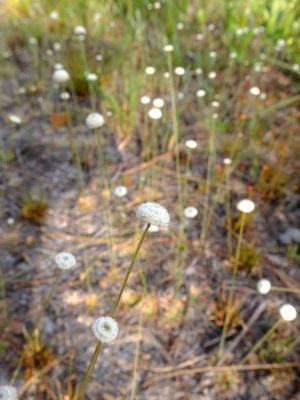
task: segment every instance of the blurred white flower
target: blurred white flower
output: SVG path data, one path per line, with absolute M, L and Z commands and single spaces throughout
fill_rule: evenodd
M 218 101 L 214 101 L 210 104 L 213 106 L 211 107 L 218 108 L 220 105 Z
M 34 37 L 30 37 L 29 40 L 29 44 L 34 46 L 35 45 L 37 44 L 37 39 Z
M 20 88 L 19 86 L 18 92 L 21 96 L 22 95 L 26 93 L 26 89 L 25 88 L 21 86 Z
M 212 118 L 216 120 L 217 118 L 218 120 L 219 114 L 217 113 L 213 113 L 212 116 Z
M 47 49 L 46 52 L 47 56 L 52 57 L 54 53 L 52 49 Z
M 4 386 L 0 386 L 0 400 L 18 400 L 18 394 L 16 388 L 12 386 L 8 385 L 2 385 Z
M 56 42 L 53 44 L 53 48 L 55 52 L 59 52 L 61 49 L 61 44 L 58 42 Z
M 280 314 L 282 318 L 286 321 L 293 321 L 297 316 L 297 312 L 294 306 L 293 306 L 289 304 L 286 304 L 280 307 Z
M 66 70 L 62 69 L 58 69 L 54 71 L 53 75 L 53 79 L 55 83 L 60 83 L 58 84 L 64 83 L 68 81 L 70 77 L 68 72 Z
M 158 227 L 155 225 L 150 225 L 149 232 L 151 233 L 155 233 L 159 231 L 159 227 Z M 144 229 L 145 229 L 147 225 L 145 225 Z
M 115 188 L 114 191 L 115 196 L 120 197 L 125 197 L 128 192 L 127 188 L 124 186 L 119 186 Z
M 186 207 L 184 210 L 184 216 L 189 219 L 193 219 L 194 218 L 198 215 L 198 211 L 197 208 L 193 207 Z
M 184 24 L 182 22 L 178 22 L 176 26 L 178 30 L 183 30 L 184 28 Z
M 198 144 L 195 140 L 191 139 L 190 139 L 185 142 L 185 146 L 190 149 L 196 149 L 198 145 Z
M 258 96 L 260 93 L 260 89 L 257 87 L 252 87 L 249 89 L 249 93 L 255 96 Z
M 215 25 L 213 24 L 209 24 L 208 27 L 209 32 L 210 31 L 214 31 L 215 29 Z
M 165 72 L 163 75 L 165 79 L 166 77 L 166 79 L 170 78 L 170 73 L 169 72 Z
M 206 91 L 202 89 L 201 89 L 196 92 L 196 96 L 200 98 L 204 97 L 206 95 Z
M 94 73 L 87 73 L 86 76 L 87 81 L 93 82 L 97 81 L 98 78 L 96 74 Z
M 148 105 L 146 104 L 150 104 L 151 100 L 149 96 L 142 96 L 140 99 L 141 104 Z
M 161 7 L 161 3 L 157 1 L 154 3 L 154 9 L 160 9 Z
M 164 51 L 167 52 L 172 52 L 174 49 L 173 45 L 169 44 L 168 44 L 164 46 Z
M 153 75 L 156 71 L 154 67 L 153 66 L 149 66 L 145 68 L 145 73 L 148 75 Z
M 223 164 L 226 165 L 231 165 L 232 164 L 232 160 L 229 158 L 224 158 L 223 160 Z
M 56 253 L 55 260 L 54 258 L 56 264 L 60 269 L 67 270 L 76 268 L 76 259 L 73 254 L 66 252 L 61 252 L 57 254 Z
M 11 113 L 8 117 L 9 121 L 14 124 L 16 125 L 20 125 L 22 122 L 21 118 L 19 116 L 12 114 Z
M 214 80 L 217 76 L 217 73 L 214 71 L 212 71 L 208 73 L 208 77 L 210 80 Z
M 100 342 L 105 343 L 109 343 L 115 340 L 118 334 L 118 324 L 114 319 L 109 316 L 102 316 L 95 321 L 92 326 L 92 330 L 95 336 Z
M 65 91 L 60 94 L 60 98 L 65 101 L 69 100 L 70 98 L 70 93 L 66 91 Z
M 203 72 L 202 68 L 196 68 L 195 72 L 197 75 L 201 75 Z
M 240 201 L 239 201 L 237 205 L 237 209 L 241 212 L 246 213 L 250 213 L 255 210 L 255 206 L 254 202 L 248 199 L 244 199 Z
M 209 57 L 214 59 L 215 58 L 217 57 L 217 52 L 215 51 L 210 51 L 209 53 Z
M 75 35 L 80 36 L 78 35 L 83 35 L 85 36 L 87 32 L 85 27 L 80 25 L 79 25 L 75 27 L 74 30 Z
M 231 59 L 236 59 L 237 55 L 237 53 L 233 51 L 229 53 L 231 54 L 229 55 Z
M 105 124 L 105 120 L 102 114 L 98 113 L 95 112 L 88 115 L 86 119 L 86 124 L 89 129 L 96 129 L 101 127 Z
M 97 54 L 95 57 L 96 61 L 102 61 L 103 60 L 103 56 L 101 54 Z
M 200 41 L 203 40 L 204 36 L 205 35 L 201 33 L 197 33 L 199 34 L 196 34 L 196 40 Z
M 55 63 L 54 66 L 55 71 L 56 70 L 60 70 L 64 69 L 63 65 L 60 63 Z
M 184 93 L 182 92 L 178 92 L 177 95 L 178 99 L 181 100 L 185 97 Z
M 59 14 L 56 10 L 52 10 L 54 11 L 50 12 L 49 17 L 51 20 L 55 21 L 59 19 Z
M 270 292 L 271 288 L 271 284 L 269 280 L 265 279 L 260 279 L 257 283 L 257 290 L 259 293 L 264 295 Z
M 286 40 L 282 38 L 281 38 L 277 40 L 276 46 L 276 50 L 279 51 L 283 49 L 286 45 Z
M 185 69 L 182 67 L 176 67 L 174 71 L 176 75 L 183 76 L 185 73 Z
M 262 92 L 259 97 L 260 97 L 261 100 L 265 100 L 267 98 L 267 94 L 264 92 Z
M 300 64 L 293 64 L 292 66 L 292 70 L 297 72 L 300 71 Z
M 158 108 L 154 107 L 152 108 L 148 111 L 149 118 L 150 117 L 152 119 L 157 120 L 161 118 L 162 117 L 162 113 L 160 109 Z
M 168 226 L 170 221 L 170 217 L 168 212 L 167 209 L 159 204 L 152 202 L 146 202 L 137 206 L 136 210 L 135 210 L 137 218 L 148 224 L 151 224 L 160 227 L 166 227 Z
M 163 99 L 161 98 L 155 98 L 153 101 L 153 106 L 157 108 L 161 108 L 164 107 L 164 103 L 165 104 Z

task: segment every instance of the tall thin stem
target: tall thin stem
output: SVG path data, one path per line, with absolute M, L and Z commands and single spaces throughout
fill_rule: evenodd
M 219 349 L 218 354 L 219 359 L 222 355 L 224 346 L 230 320 L 232 313 L 231 309 L 232 307 L 233 301 L 236 285 L 236 279 L 239 261 L 240 255 L 241 246 L 243 235 L 245 223 L 245 213 L 242 213 L 241 221 L 238 239 L 235 257 L 233 271 L 232 275 L 230 288 L 229 293 L 226 309 L 225 321 L 224 322 L 223 329 L 220 341 Z

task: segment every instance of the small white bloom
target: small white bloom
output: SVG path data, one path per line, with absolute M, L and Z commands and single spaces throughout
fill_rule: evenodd
M 8 116 L 10 122 L 16 125 L 20 125 L 22 122 L 21 118 L 19 116 L 12 114 L 10 114 L 9 117 Z
M 201 75 L 203 72 L 202 68 L 196 68 L 195 72 L 197 75 Z
M 262 92 L 259 97 L 260 97 L 261 100 L 265 100 L 267 98 L 267 94 L 264 92 Z
M 157 1 L 154 3 L 154 9 L 160 9 L 161 7 L 161 3 Z
M 147 105 L 148 104 L 152 101 L 151 100 L 149 96 L 142 96 L 140 99 L 141 104 Z
M 235 52 L 231 52 L 230 55 L 231 60 L 232 59 L 236 59 L 237 55 L 237 53 Z
M 18 400 L 18 394 L 16 388 L 12 386 L 8 385 L 2 385 L 4 386 L 0 386 L 0 400 Z
M 61 93 L 60 96 L 61 99 L 66 101 L 70 99 L 70 93 L 65 91 Z
M 60 63 L 55 63 L 54 65 L 54 69 L 57 70 L 59 70 L 64 69 L 63 65 Z
M 103 56 L 101 54 L 97 54 L 95 57 L 96 61 L 102 61 L 103 60 Z
M 209 24 L 208 27 L 209 32 L 210 31 L 214 31 L 215 27 L 215 25 L 213 24 Z
M 185 69 L 182 67 L 176 67 L 174 71 L 176 75 L 181 76 L 183 76 L 185 73 Z
M 213 113 L 212 116 L 212 118 L 216 120 L 217 118 L 218 120 L 219 114 L 217 113 Z
M 198 214 L 198 212 L 197 208 L 193 207 L 186 207 L 184 210 L 184 216 L 187 218 L 191 219 L 195 218 Z
M 237 205 L 237 209 L 241 212 L 246 213 L 250 213 L 255 210 L 255 206 L 254 202 L 248 199 L 244 199 L 240 201 L 239 201 Z
M 216 59 L 217 55 L 216 51 L 210 51 L 209 56 L 209 57 L 214 59 L 215 57 Z
M 57 69 L 59 70 L 55 70 L 53 74 L 53 78 L 54 82 L 59 83 L 64 83 L 68 81 L 70 77 L 68 72 L 66 70 L 62 69 Z
M 260 93 L 260 89 L 257 87 L 251 87 L 249 91 L 249 93 L 255 96 L 258 96 Z
M 165 104 L 163 99 L 161 98 L 155 98 L 153 101 L 153 106 L 157 108 L 162 108 L 164 105 Z
M 293 64 L 292 66 L 292 70 L 297 72 L 300 71 L 300 64 Z
M 92 113 L 88 115 L 86 119 L 86 125 L 87 125 L 89 129 L 96 129 L 103 126 L 105 123 L 105 121 L 103 115 L 99 113 Z
M 284 48 L 286 45 L 286 40 L 281 38 L 280 40 L 279 38 L 276 44 L 276 50 L 280 50 Z
M 100 12 L 96 12 L 98 13 L 95 13 L 94 17 L 94 21 L 97 22 L 101 19 L 102 19 L 102 14 Z
M 217 73 L 215 71 L 211 71 L 210 73 L 209 71 L 208 77 L 210 80 L 214 80 L 217 76 Z
M 26 89 L 23 87 L 19 87 L 19 90 L 18 91 L 20 95 L 22 95 L 26 93 Z
M 257 286 L 256 286 L 259 293 L 264 295 L 270 292 L 271 288 L 271 284 L 269 280 L 265 279 L 262 279 L 257 282 Z
M 206 91 L 202 89 L 201 89 L 196 92 L 196 96 L 200 98 L 204 97 L 206 95 Z
M 297 312 L 294 306 L 293 306 L 289 304 L 286 304 L 280 307 L 280 314 L 282 318 L 286 321 L 293 321 L 297 316 Z
M 218 108 L 220 105 L 218 101 L 214 101 L 210 104 L 213 106 L 211 107 Z
M 58 267 L 64 270 L 72 269 L 76 268 L 76 259 L 73 254 L 66 252 L 61 252 L 55 255 L 55 262 Z
M 8 225 L 12 225 L 16 222 L 15 221 L 12 217 L 9 217 L 6 222 L 7 222 Z
M 154 108 L 151 108 L 148 112 L 149 117 L 152 119 L 158 120 L 159 119 L 162 117 L 162 111 L 158 108 L 152 107 Z
M 154 225 L 150 225 L 149 229 L 149 233 L 155 233 L 159 231 L 159 228 L 158 227 Z M 145 229 L 146 227 L 148 225 L 145 225 Z
M 93 82 L 97 81 L 98 78 L 96 74 L 94 73 L 87 73 L 86 76 L 87 81 Z
M 197 148 L 198 144 L 195 140 L 191 139 L 190 139 L 185 142 L 185 146 L 190 149 L 192 149 L 192 150 Z
M 30 37 L 29 40 L 29 44 L 32 45 L 36 45 L 37 43 L 37 39 L 34 37 Z
M 118 334 L 118 323 L 112 318 L 108 316 L 104 316 L 99 318 L 94 322 L 92 326 L 92 330 L 95 336 L 100 342 L 105 343 L 109 343 L 115 340 Z
M 145 68 L 145 73 L 148 75 L 153 75 L 156 71 L 154 67 L 150 66 L 149 66 Z
M 223 164 L 226 165 L 231 165 L 232 164 L 232 160 L 229 158 L 224 158 L 223 160 Z
M 117 197 L 122 197 L 126 195 L 128 191 L 126 187 L 124 186 L 119 186 L 115 188 L 114 193 Z
M 184 26 L 185 25 L 181 22 L 177 23 L 177 29 L 179 30 L 183 30 Z
M 170 78 L 170 73 L 169 72 L 165 72 L 163 75 L 165 79 L 166 77 L 166 79 Z
M 113 116 L 113 112 L 111 110 L 107 110 L 106 112 L 106 116 L 110 118 L 111 117 Z
M 85 36 L 87 32 L 86 31 L 85 27 L 83 26 L 79 25 L 75 27 L 74 30 L 75 35 L 80 36 L 78 35 L 83 35 Z
M 203 40 L 204 36 L 202 33 L 198 33 L 196 36 L 196 40 L 200 41 Z
M 178 92 L 177 96 L 179 100 L 182 100 L 185 96 L 183 92 Z
M 58 42 L 56 42 L 53 44 L 53 48 L 55 52 L 59 52 L 61 49 L 61 44 Z
M 169 44 L 168 44 L 164 46 L 164 51 L 167 52 L 172 52 L 174 49 L 173 45 Z
M 55 21 L 59 19 L 59 15 L 57 11 L 53 10 L 55 11 L 50 12 L 49 17 L 51 19 Z
M 147 202 L 140 204 L 135 210 L 137 218 L 148 224 L 151 224 L 160 227 L 166 227 L 168 226 L 170 221 L 170 217 L 168 212 L 167 209 L 159 204 L 152 202 Z

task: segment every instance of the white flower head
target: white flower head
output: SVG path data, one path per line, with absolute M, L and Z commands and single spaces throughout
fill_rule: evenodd
M 29 44 L 34 46 L 35 45 L 37 44 L 37 39 L 34 37 L 30 37 L 29 40 Z
M 210 73 L 209 71 L 208 77 L 210 80 L 214 80 L 217 76 L 217 73 L 215 71 L 211 71 Z
M 115 340 L 118 334 L 118 323 L 112 318 L 108 316 L 102 316 L 95 321 L 92 326 L 92 330 L 95 336 L 100 342 L 105 343 L 109 343 Z
M 182 22 L 178 22 L 176 26 L 178 30 L 180 30 L 184 29 L 184 24 Z
M 151 108 L 148 112 L 149 117 L 152 119 L 157 120 L 161 118 L 162 116 L 162 111 L 158 108 L 155 107 Z
M 161 7 L 161 3 L 158 1 L 157 0 L 154 4 L 154 9 L 160 9 Z
M 210 51 L 209 56 L 211 58 L 216 58 L 217 56 L 217 52 L 215 51 Z
M 124 197 L 128 192 L 127 188 L 124 186 L 119 186 L 115 188 L 114 192 L 115 196 L 120 197 Z
M 201 33 L 197 33 L 199 34 L 196 34 L 196 40 L 200 41 L 203 40 L 204 36 L 205 35 Z
M 55 63 L 54 66 L 54 70 L 60 70 L 64 69 L 63 64 L 59 63 Z
M 53 44 L 53 48 L 55 52 L 59 52 L 61 49 L 61 44 L 58 42 L 56 42 Z
M 186 207 L 184 210 L 184 216 L 189 219 L 193 219 L 194 218 L 198 215 L 198 211 L 197 208 L 193 207 Z
M 156 71 L 154 67 L 153 66 L 149 66 L 145 68 L 145 73 L 148 75 L 153 75 Z
M 201 89 L 196 92 L 196 96 L 200 98 L 204 97 L 206 95 L 206 91 L 202 89 Z
M 150 225 L 149 232 L 151 233 L 155 233 L 159 231 L 159 227 L 158 227 L 154 225 Z M 146 224 L 145 227 L 147 226 Z
M 220 104 L 218 101 L 212 101 L 211 105 L 213 106 L 211 107 L 217 108 L 221 105 Z
M 93 73 L 87 73 L 86 76 L 87 81 L 93 82 L 97 81 L 97 78 L 98 80 L 97 74 Z
M 12 114 L 10 114 L 8 118 L 10 122 L 16 125 L 20 125 L 22 122 L 21 118 L 19 116 Z
M 246 213 L 250 213 L 255 210 L 255 206 L 254 202 L 248 199 L 244 199 L 240 201 L 239 201 L 237 205 L 237 209 L 241 212 Z
M 284 304 L 284 305 L 280 307 L 280 314 L 282 318 L 286 321 L 293 321 L 297 316 L 297 312 L 294 306 L 293 306 L 289 304 Z
M 59 14 L 56 10 L 52 10 L 54 11 L 50 12 L 49 17 L 51 20 L 55 21 L 59 19 Z
M 259 293 L 264 295 L 270 292 L 271 288 L 271 284 L 269 280 L 265 279 L 260 279 L 257 283 L 256 288 Z
M 170 73 L 168 72 L 164 72 L 163 76 L 164 76 L 165 79 L 169 79 L 170 77 Z
M 191 139 L 190 139 L 186 141 L 185 144 L 186 147 L 192 150 L 197 148 L 198 144 L 195 140 Z
M 155 98 L 153 101 L 153 106 L 157 108 L 161 108 L 164 107 L 165 102 L 164 101 L 162 98 Z
M 66 91 L 65 91 L 60 94 L 60 98 L 65 101 L 69 100 L 70 98 L 70 93 Z
M 174 49 L 173 45 L 169 44 L 168 44 L 164 46 L 164 51 L 167 52 L 172 52 Z
M 249 93 L 253 95 L 254 96 L 258 96 L 260 93 L 260 89 L 258 87 L 254 86 L 255 87 L 251 87 L 249 91 Z
M 227 157 L 228 158 L 224 158 L 223 160 L 223 164 L 228 166 L 229 165 L 233 164 L 232 163 L 232 160 L 231 159 Z
M 137 218 L 148 224 L 151 224 L 160 227 L 166 227 L 168 226 L 170 221 L 170 217 L 168 212 L 167 209 L 159 204 L 152 202 L 147 202 L 140 204 L 135 210 Z
M 147 105 L 148 104 L 151 102 L 151 98 L 148 96 L 142 96 L 140 99 L 141 104 Z
M 89 129 L 96 129 L 103 126 L 105 123 L 105 121 L 103 115 L 99 113 L 92 113 L 88 115 L 86 119 L 86 124 Z
M 83 26 L 79 25 L 75 27 L 74 30 L 75 35 L 80 36 L 78 35 L 83 35 L 85 36 L 87 32 L 86 33 L 86 28 Z
M 0 400 L 18 400 L 18 396 L 16 388 L 12 386 L 8 385 L 2 385 L 4 386 L 0 386 Z
M 231 59 L 236 59 L 237 55 L 237 53 L 233 51 L 229 53 L 231 54 L 229 55 Z
M 55 70 L 53 74 L 53 79 L 55 83 L 60 83 L 58 84 L 64 83 L 68 81 L 70 77 L 68 72 L 65 70 L 61 68 L 56 70 Z
M 185 73 L 185 69 L 182 67 L 176 67 L 174 70 L 175 74 L 179 76 L 183 76 Z
M 96 61 L 102 61 L 103 60 L 103 56 L 101 54 L 97 54 L 95 57 Z
M 56 253 L 55 260 L 54 258 L 56 264 L 60 269 L 65 270 L 72 269 L 76 268 L 76 259 L 73 254 L 66 252 L 61 252 L 57 254 Z
M 197 75 L 201 75 L 203 72 L 202 68 L 198 67 L 199 68 L 196 68 L 195 72 Z

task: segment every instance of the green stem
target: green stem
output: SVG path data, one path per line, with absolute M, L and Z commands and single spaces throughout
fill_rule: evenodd
M 283 321 L 280 317 L 274 324 L 256 343 L 243 359 L 240 361 L 238 365 L 243 365 L 247 361 L 251 354 L 255 353 L 267 338 L 268 339 L 271 335 Z
M 219 360 L 222 355 L 229 324 L 230 322 L 231 312 L 234 296 L 236 285 L 236 279 L 239 261 L 240 255 L 241 246 L 243 235 L 245 223 L 245 213 L 242 213 L 242 215 L 239 233 L 237 246 L 235 258 L 234 262 L 234 266 L 232 275 L 231 282 L 226 310 L 225 320 L 219 346 L 218 356 Z

